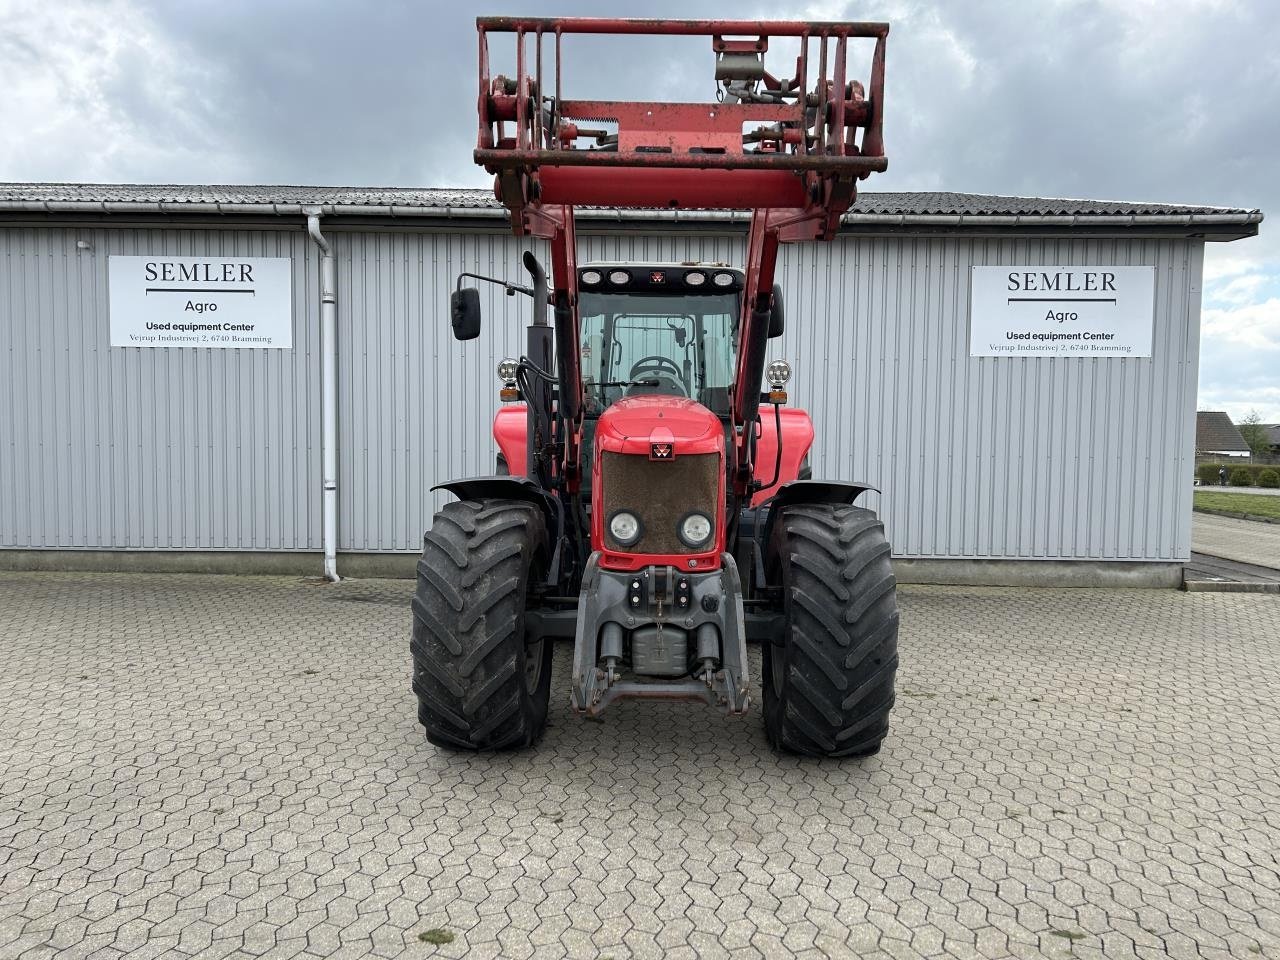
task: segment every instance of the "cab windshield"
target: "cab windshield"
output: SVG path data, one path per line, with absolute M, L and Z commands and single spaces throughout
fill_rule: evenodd
M 729 390 L 735 364 L 738 293 L 691 294 L 683 291 L 673 294 L 584 292 L 580 294 L 581 362 L 586 398 L 586 413 L 593 417 L 621 397 L 654 394 L 693 398 L 721 417 L 729 413 Z

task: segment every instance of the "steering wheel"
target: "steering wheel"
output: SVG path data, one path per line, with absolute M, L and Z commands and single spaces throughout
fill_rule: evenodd
M 659 355 L 645 356 L 634 363 L 627 379 L 632 380 L 638 379 L 637 375 L 638 371 L 651 369 L 655 372 L 662 372 L 664 368 L 670 368 L 670 372 L 679 379 L 683 381 L 683 372 L 679 366 L 668 357 Z
M 631 368 L 628 379 L 632 381 L 642 379 L 643 374 L 651 372 L 657 383 L 652 385 L 644 384 L 635 384 L 628 391 L 628 395 L 655 393 L 670 394 L 683 397 L 688 396 L 684 381 L 683 373 L 678 365 L 668 357 L 657 355 L 640 358 Z

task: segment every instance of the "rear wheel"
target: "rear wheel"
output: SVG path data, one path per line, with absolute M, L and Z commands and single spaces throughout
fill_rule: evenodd
M 438 745 L 470 750 L 519 748 L 534 744 L 545 728 L 549 698 L 552 644 L 545 640 L 526 645 L 524 623 L 530 588 L 547 556 L 547 535 L 544 517 L 536 506 L 521 501 L 489 500 L 450 502 L 435 516 L 432 528 L 425 534 L 422 558 L 418 562 L 411 645 L 414 668 L 413 689 L 419 701 L 418 715 L 430 741 Z
M 769 549 L 770 583 L 782 585 L 786 624 L 783 643 L 765 645 L 762 680 L 766 731 L 775 749 L 817 756 L 843 757 L 867 756 L 877 753 L 888 730 L 888 717 L 894 702 L 894 679 L 898 662 L 896 585 L 882 523 L 871 510 L 842 505 L 807 504 L 782 507 L 774 523 Z

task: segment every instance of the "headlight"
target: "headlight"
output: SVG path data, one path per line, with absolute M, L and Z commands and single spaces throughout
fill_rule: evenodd
M 685 516 L 679 523 L 677 532 L 684 545 L 694 548 L 702 547 L 710 540 L 713 530 L 712 520 L 703 513 L 694 512 Z
M 790 364 L 785 359 L 776 359 L 769 363 L 766 369 L 766 379 L 773 388 L 780 389 L 791 379 L 792 371 Z
M 505 358 L 498 363 L 497 368 L 497 375 L 499 380 L 505 383 L 510 383 L 515 381 L 519 366 L 518 361 L 510 358 Z
M 631 278 L 629 272 L 622 270 L 616 270 L 609 273 L 609 282 L 615 285 L 623 285 L 629 282 Z
M 691 271 L 685 274 L 684 279 L 687 285 L 696 287 L 704 285 L 706 281 L 706 275 L 698 271 Z
M 609 520 L 610 531 L 615 541 L 621 546 L 627 547 L 636 543 L 640 538 L 642 530 L 639 519 L 633 514 L 623 509 L 614 513 Z
M 735 279 L 733 274 L 721 272 L 714 275 L 713 282 L 716 286 L 723 287 L 727 287 L 733 284 Z
M 586 270 L 581 273 L 580 278 L 581 282 L 586 285 L 595 285 L 601 282 L 602 276 L 600 272 L 593 270 Z

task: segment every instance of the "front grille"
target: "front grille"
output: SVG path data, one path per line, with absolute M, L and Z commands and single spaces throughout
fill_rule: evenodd
M 652 461 L 646 456 L 606 452 L 602 452 L 600 501 L 604 523 L 604 540 L 606 548 L 615 552 L 655 554 L 682 554 L 706 552 L 707 545 L 698 550 L 687 547 L 679 538 L 676 524 L 693 509 L 706 513 L 718 527 L 723 513 L 718 502 L 719 482 L 722 469 L 719 453 L 678 455 L 671 461 Z M 640 519 L 643 530 L 640 541 L 625 547 L 614 541 L 607 522 L 616 510 L 629 510 Z

